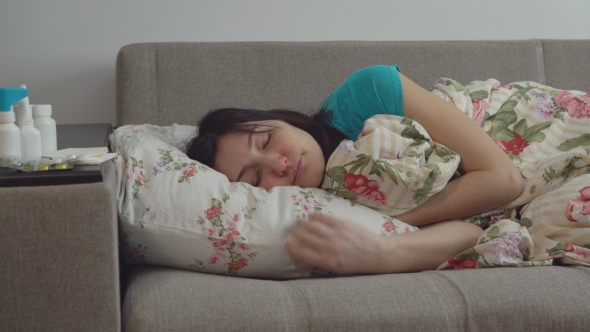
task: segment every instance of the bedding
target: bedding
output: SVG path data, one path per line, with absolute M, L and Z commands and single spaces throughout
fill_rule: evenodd
M 126 262 L 160 265 L 210 273 L 255 277 L 290 278 L 327 275 L 330 271 L 323 271 L 292 261 L 284 252 L 284 236 L 292 222 L 314 211 L 330 213 L 361 225 L 378 234 L 391 235 L 418 230 L 398 220 L 394 216 L 422 203 L 445 186 L 455 176 L 460 157 L 453 151 L 431 140 L 421 125 L 407 118 L 389 115 L 379 115 L 367 120 L 357 142 L 343 141 L 328 161 L 323 189 L 304 189 L 296 187 L 276 187 L 269 191 L 242 183 L 230 183 L 225 176 L 187 157 L 184 151 L 188 142 L 196 133 L 196 127 L 177 125 L 162 127 L 148 125 L 122 126 L 109 137 L 118 156 L 115 160 L 120 186 L 117 195 L 122 249 Z M 432 92 L 460 109 L 480 125 L 510 157 L 519 169 L 525 182 L 525 190 L 521 196 L 496 210 L 464 218 L 485 229 L 476 246 L 459 254 L 442 264 L 439 268 L 477 268 L 497 266 L 537 266 L 553 264 L 555 259 L 568 264 L 590 265 L 590 97 L 583 92 L 559 90 L 533 82 L 518 82 L 503 86 L 496 80 L 476 81 L 464 86 L 452 79 L 440 79 L 434 86 Z
M 416 228 L 372 209 L 317 188 L 305 189 L 297 187 L 276 187 L 269 191 L 243 183 L 230 183 L 226 176 L 187 157 L 185 153 L 187 143 L 197 133 L 194 126 L 176 125 L 162 127 L 147 125 L 121 126 L 110 137 L 110 142 L 117 155 L 115 159 L 118 184 L 117 197 L 121 251 L 126 262 L 134 264 L 151 264 L 201 272 L 237 276 L 277 278 L 295 278 L 328 275 L 330 271 L 324 271 L 293 261 L 284 250 L 284 238 L 291 224 L 315 211 L 327 213 L 358 224 L 377 234 L 390 235 L 416 231 Z
M 465 221 L 474 223 L 485 229 L 476 246 L 454 257 L 438 268 L 462 268 L 504 266 L 527 266 L 550 265 L 557 258 L 569 264 L 590 265 L 590 96 L 583 92 L 561 90 L 533 82 L 518 82 L 502 86 L 497 80 L 475 81 L 464 86 L 452 79 L 442 78 L 434 85 L 432 92 L 457 107 L 479 124 L 511 159 L 520 171 L 525 183 L 525 190 L 519 197 L 496 210 L 468 217 Z M 327 163 L 326 176 L 321 188 L 393 216 L 417 206 L 442 189 L 451 178 L 461 158 L 453 151 L 432 141 L 425 130 L 418 124 L 407 118 L 388 115 L 380 115 L 367 120 L 358 140 L 342 142 Z

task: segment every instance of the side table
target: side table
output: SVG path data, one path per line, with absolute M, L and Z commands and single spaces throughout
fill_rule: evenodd
M 100 169 L 100 165 L 76 165 L 73 169 L 69 170 L 31 172 L 23 172 L 12 169 L 0 168 L 0 187 L 40 186 L 51 185 L 62 185 L 98 182 L 102 181 L 102 175 Z M 57 149 L 74 148 L 102 147 L 108 145 L 108 137 L 113 129 L 110 123 L 103 123 L 99 124 L 83 124 L 57 125 Z
M 75 166 L 72 170 L 28 172 L 3 170 L 0 174 L 0 260 L 0 331 L 53 331 L 68 332 L 121 331 L 120 283 L 116 192 L 117 188 L 115 164 L 111 162 L 105 162 L 99 165 Z M 57 130 L 58 149 L 104 146 L 112 129 L 110 124 L 86 124 L 82 125 L 58 125 Z

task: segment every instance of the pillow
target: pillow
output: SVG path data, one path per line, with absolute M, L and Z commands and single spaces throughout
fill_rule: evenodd
M 117 199 L 122 251 L 128 263 L 153 264 L 209 273 L 254 277 L 279 278 L 293 278 L 325 275 L 330 273 L 292 260 L 284 249 L 284 238 L 291 224 L 315 211 L 321 211 L 363 226 L 374 233 L 384 235 L 400 234 L 417 230 L 417 228 L 358 204 L 316 188 L 276 187 L 268 191 L 243 183 L 230 183 L 226 176 L 187 157 L 185 152 L 186 145 L 196 132 L 195 126 L 176 125 L 161 127 L 150 125 L 124 126 L 117 129 L 110 137 L 111 145 L 118 155 L 115 160 L 119 184 Z

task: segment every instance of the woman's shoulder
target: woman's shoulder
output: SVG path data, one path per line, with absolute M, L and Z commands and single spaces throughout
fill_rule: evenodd
M 398 73 L 401 72 L 398 65 L 394 64 L 395 65 L 374 65 L 370 66 L 357 70 L 350 75 L 350 78 L 375 78 L 382 77 L 399 76 Z
M 333 91 L 323 104 L 321 108 L 333 111 L 334 117 L 332 122 L 334 127 L 354 140 L 362 128 L 365 120 L 376 114 L 391 114 L 403 116 L 403 95 L 401 81 L 399 75 L 399 67 L 395 65 L 374 65 L 354 71 L 337 89 Z
M 366 67 L 353 72 L 341 85 L 335 92 L 346 91 L 346 94 L 352 94 L 359 93 L 363 95 L 370 93 L 390 94 L 396 90 L 401 89 L 401 82 L 399 76 L 399 67 L 396 65 L 375 65 Z

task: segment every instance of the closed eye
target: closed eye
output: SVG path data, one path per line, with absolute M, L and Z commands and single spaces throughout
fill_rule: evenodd
M 262 173 L 261 168 L 258 168 L 256 172 L 256 178 L 254 185 L 255 187 L 259 187 L 261 182 L 262 177 Z M 266 142 L 264 143 L 262 148 L 265 149 L 268 145 L 272 137 L 271 132 L 268 132 L 267 135 Z
M 263 149 L 266 148 L 269 143 L 271 139 L 271 137 L 272 137 L 270 132 L 268 132 L 267 135 L 267 139 L 263 146 Z
M 260 185 L 261 179 L 262 177 L 261 170 L 262 169 L 258 168 L 256 174 L 256 180 L 254 185 L 255 187 L 259 187 Z

